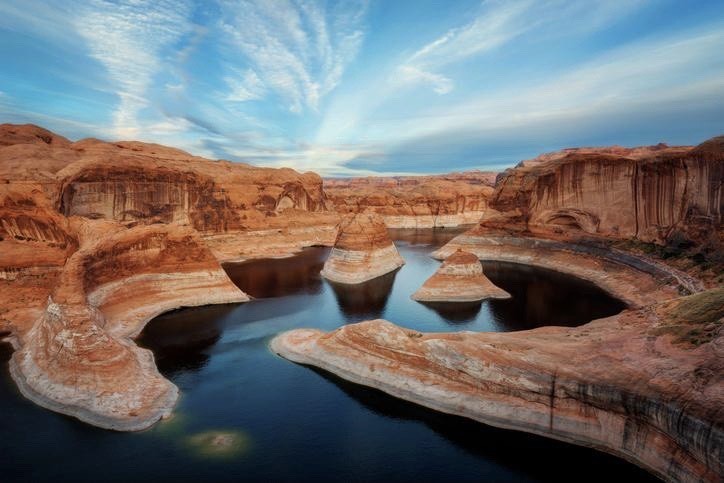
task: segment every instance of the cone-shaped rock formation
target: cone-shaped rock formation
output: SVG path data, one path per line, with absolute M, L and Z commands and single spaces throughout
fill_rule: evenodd
M 395 270 L 405 263 L 389 236 L 384 222 L 377 214 L 363 213 L 346 217 L 340 224 L 334 247 L 321 272 L 322 276 L 334 282 L 352 284 L 365 282 Z
M 483 273 L 482 267 L 478 259 L 474 254 L 459 249 L 446 259 L 433 276 L 428 279 L 419 290 L 412 295 L 412 299 L 423 302 L 470 302 L 483 300 L 491 298 L 503 299 L 512 297 L 509 293 L 493 284 Z

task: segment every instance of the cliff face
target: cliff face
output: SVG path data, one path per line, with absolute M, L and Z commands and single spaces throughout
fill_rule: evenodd
M 86 140 L 73 145 L 81 154 L 81 160 L 66 167 L 57 174 L 61 187 L 57 206 L 59 211 L 67 216 L 75 215 L 124 221 L 189 223 L 199 231 L 206 233 L 220 233 L 258 227 L 264 218 L 278 215 L 289 209 L 313 212 L 326 210 L 321 177 L 311 173 L 301 174 L 289 169 L 280 170 L 257 168 L 242 164 L 207 160 L 165 147 L 138 143 L 108 143 Z
M 723 332 L 724 288 L 637 311 L 629 311 L 576 328 L 550 327 L 515 333 L 488 333 L 422 334 L 379 320 L 347 325 L 330 333 L 302 328 L 278 335 L 270 345 L 275 352 L 295 362 L 319 367 L 343 378 L 440 411 L 468 417 L 487 424 L 539 434 L 607 451 L 630 460 L 669 481 L 720 481 L 724 471 L 721 452 L 724 445 L 724 381 L 718 375 L 724 371 Z
M 489 198 L 493 191 L 494 173 L 472 171 L 463 173 L 453 173 L 444 175 L 337 179 L 325 179 L 324 186 L 332 206 L 341 213 L 351 213 L 372 212 L 382 216 L 389 228 L 422 228 L 447 227 L 477 223 L 487 207 Z
M 351 284 L 364 282 L 388 273 L 402 266 L 404 262 L 388 234 L 386 226 L 382 218 L 377 215 L 365 213 L 346 216 L 340 224 L 334 246 L 321 272 L 322 276 L 335 282 Z
M 618 239 L 634 239 L 662 244 L 677 234 L 699 244 L 716 233 L 721 224 L 722 204 L 722 181 L 724 177 L 724 138 L 716 138 L 695 148 L 656 146 L 648 148 L 590 149 L 568 150 L 527 161 L 501 175 L 490 203 L 495 210 L 512 214 L 509 221 L 521 224 L 532 230 L 546 230 L 573 236 L 592 234 Z

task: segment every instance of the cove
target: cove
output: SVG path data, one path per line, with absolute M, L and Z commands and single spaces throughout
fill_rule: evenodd
M 174 417 L 145 432 L 126 434 L 100 430 L 40 408 L 20 397 L 4 368 L 0 388 L 2 479 L 144 480 L 216 480 L 331 481 L 346 480 L 563 481 L 630 479 L 641 481 L 654 479 L 635 466 L 598 452 L 531 435 L 488 427 L 465 419 L 436 413 L 279 358 L 270 353 L 266 343 L 278 332 L 298 327 L 317 327 L 328 331 L 346 323 L 378 317 L 421 331 L 505 331 L 526 329 L 546 324 L 575 325 L 619 312 L 624 306 L 592 285 L 554 272 L 510 264 L 484 263 L 487 277 L 513 295 L 513 299 L 455 308 L 420 304 L 408 298 L 440 264 L 427 255 L 457 233 L 453 231 L 392 231 L 406 265 L 388 276 L 354 288 L 327 283 L 318 276 L 329 249 L 311 248 L 292 258 L 254 261 L 225 267 L 237 284 L 257 299 L 247 304 L 202 307 L 168 313 L 149 323 L 138 343 L 154 351 L 160 371 L 180 388 L 182 395 Z M 196 435 L 218 430 L 243 435 L 244 445 L 231 457 L 217 457 L 190 444 Z M 11 350 L 0 344 L 0 359 L 5 365 Z

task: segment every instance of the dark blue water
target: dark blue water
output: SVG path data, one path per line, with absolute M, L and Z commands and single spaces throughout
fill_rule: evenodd
M 151 321 L 138 342 L 154 351 L 161 372 L 179 386 L 182 395 L 174 417 L 145 432 L 128 434 L 100 430 L 39 408 L 19 396 L 5 369 L 0 386 L 0 480 L 127 480 L 368 481 L 572 481 L 649 480 L 653 478 L 632 465 L 602 453 L 522 433 L 496 429 L 461 418 L 439 414 L 276 357 L 267 348 L 268 341 L 278 332 L 298 327 L 335 328 L 343 324 L 381 316 L 401 325 L 424 331 L 484 330 L 506 331 L 528 328 L 545 324 L 574 325 L 619 311 L 624 306 L 589 284 L 555 273 L 507 264 L 484 264 L 487 276 L 514 296 L 511 301 L 495 301 L 453 309 L 443 306 L 429 307 L 408 298 L 439 264 L 426 255 L 455 233 L 394 232 L 406 265 L 395 274 L 355 288 L 331 285 L 318 275 L 328 250 L 312 248 L 291 259 L 257 261 L 226 268 L 237 283 L 258 299 L 246 304 L 204 307 L 173 312 Z M 228 432 L 242 442 L 231 455 L 211 455 L 194 445 L 194 436 L 212 431 Z M 9 346 L 0 344 L 0 360 L 6 361 L 10 354 Z

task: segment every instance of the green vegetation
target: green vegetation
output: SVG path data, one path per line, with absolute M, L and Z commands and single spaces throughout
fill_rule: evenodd
M 674 338 L 674 343 L 684 343 L 699 346 L 709 342 L 718 337 L 724 324 L 724 288 L 717 288 L 669 302 L 657 310 L 664 322 L 653 330 L 654 335 L 671 334 Z

